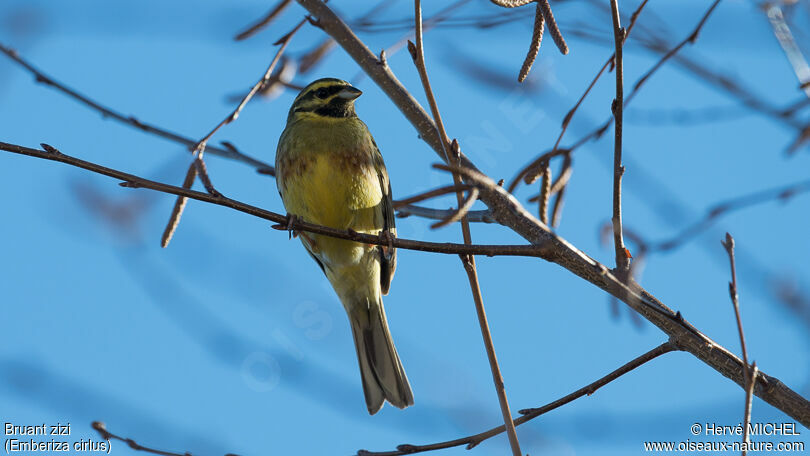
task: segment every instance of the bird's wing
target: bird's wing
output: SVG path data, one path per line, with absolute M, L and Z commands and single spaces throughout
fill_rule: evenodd
M 374 161 L 379 181 L 382 197 L 379 207 L 381 212 L 382 224 L 382 232 L 388 232 L 392 238 L 396 236 L 395 219 L 390 181 L 382 157 L 376 144 L 372 138 L 372 143 L 374 146 Z M 380 257 L 380 281 L 382 294 L 387 296 L 396 267 L 396 248 L 381 245 L 378 249 Z

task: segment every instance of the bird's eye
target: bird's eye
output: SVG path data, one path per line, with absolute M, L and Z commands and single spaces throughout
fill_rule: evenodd
M 328 96 L 328 91 L 324 88 L 319 88 L 315 93 L 316 97 L 323 99 L 324 98 Z

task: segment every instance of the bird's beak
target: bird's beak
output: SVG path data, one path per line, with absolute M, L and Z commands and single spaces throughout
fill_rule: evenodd
M 351 86 L 345 86 L 341 91 L 337 93 L 337 97 L 349 101 L 354 100 L 359 97 L 363 92 L 358 89 Z

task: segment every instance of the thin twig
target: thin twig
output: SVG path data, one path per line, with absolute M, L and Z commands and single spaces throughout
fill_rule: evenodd
M 806 125 L 799 133 L 794 141 L 787 147 L 786 152 L 789 155 L 791 155 L 800 149 L 804 145 L 810 141 L 810 125 Z
M 695 43 L 701 30 L 714 10 L 719 4 L 721 0 L 715 0 L 702 17 L 691 33 L 683 40 L 670 50 L 649 70 L 636 81 L 631 92 L 627 98 L 627 103 L 636 95 L 643 84 L 665 63 L 682 49 L 686 45 Z
M 504 422 L 507 427 L 507 434 L 512 452 L 514 456 L 522 455 L 514 426 L 511 420 L 511 413 L 506 395 L 503 379 L 499 368 L 486 314 L 477 273 L 475 258 L 471 255 L 461 255 L 460 258 L 466 272 L 473 297 L 480 328 Z M 420 77 L 425 93 L 429 103 L 443 149 L 446 163 L 460 166 L 460 151 L 458 142 L 454 141 L 450 144 L 428 76 L 424 54 L 422 20 L 421 0 L 414 0 L 415 32 L 415 45 L 409 44 L 409 48 Z M 471 232 L 469 224 L 462 214 L 460 221 L 464 244 L 472 244 Z M 462 191 L 456 191 L 458 207 L 460 214 L 467 204 L 462 199 Z M 452 172 L 455 186 L 461 185 L 462 181 L 458 173 Z M 470 192 L 470 206 L 479 193 Z
M 650 248 L 654 251 L 668 251 L 681 246 L 692 240 L 699 234 L 707 229 L 723 216 L 729 213 L 772 201 L 786 202 L 797 195 L 810 192 L 810 179 L 791 184 L 750 193 L 714 204 L 707 209 L 703 217 L 680 231 L 669 239 L 652 243 Z
M 641 281 L 641 275 L 646 258 L 649 252 L 649 246 L 643 238 L 638 234 L 624 226 L 623 231 L 625 238 L 635 245 L 633 260 L 630 264 L 626 274 L 627 278 L 637 283 Z M 612 223 L 605 223 L 600 231 L 600 240 L 603 245 L 607 245 L 613 232 Z M 629 312 L 632 323 L 641 328 L 642 321 L 637 313 L 631 311 Z M 618 301 L 615 297 L 611 296 L 609 302 L 614 315 L 618 317 Z
M 703 59 L 695 58 L 681 54 L 676 54 L 673 61 L 683 69 L 705 82 L 737 99 L 741 104 L 750 109 L 758 112 L 797 130 L 803 129 L 807 125 L 796 117 L 796 111 L 808 102 L 806 98 L 802 98 L 801 102 L 796 102 L 786 108 L 779 107 L 771 103 L 770 99 L 765 96 L 758 95 L 740 81 L 736 80 L 732 74 L 708 67 Z M 654 52 L 664 55 L 672 48 L 666 40 L 660 39 L 638 40 L 644 47 Z
M 301 74 L 305 74 L 311 70 L 318 63 L 335 47 L 335 41 L 330 37 L 328 37 L 310 51 L 298 59 L 299 67 L 298 69 Z
M 411 216 L 421 217 L 429 219 L 442 220 L 446 218 L 457 211 L 444 209 L 437 209 L 411 205 L 407 205 L 397 208 L 397 217 L 404 218 Z M 475 211 L 469 211 L 465 214 L 465 218 L 472 223 L 498 223 L 489 210 L 477 210 Z
M 618 0 L 610 0 L 612 15 L 615 46 L 615 69 L 616 81 L 615 98 L 612 105 L 612 110 L 615 121 L 614 126 L 615 130 L 614 147 L 613 186 L 613 212 L 612 221 L 614 240 L 616 266 L 620 279 L 629 270 L 629 255 L 624 243 L 622 227 L 621 184 L 625 169 L 622 163 L 622 137 L 624 100 L 623 87 L 623 46 L 625 39 L 625 30 L 621 27 Z
M 739 306 L 736 269 L 736 264 L 734 252 L 735 243 L 733 238 L 730 233 L 726 233 L 725 239 L 722 243 L 729 257 L 732 279 L 729 283 L 729 293 L 732 303 L 739 335 L 743 360 L 743 375 L 744 381 L 743 388 L 746 393 L 745 407 L 744 416 L 746 423 L 743 436 L 743 444 L 748 441 L 747 421 L 750 421 L 750 404 L 748 395 L 749 387 L 748 382 L 752 380 L 753 376 L 748 374 L 749 368 L 747 351 L 744 333 Z M 741 452 L 745 455 L 746 451 Z
M 479 194 L 479 191 L 476 187 L 471 188 L 467 197 L 457 211 L 454 211 L 445 218 L 431 225 L 431 229 L 436 229 L 456 222 L 466 217 L 474 203 L 476 202 Z
M 277 66 L 277 68 L 271 76 L 260 88 L 257 92 L 257 94 L 269 101 L 274 99 L 281 95 L 288 89 L 298 92 L 305 87 L 292 82 L 299 72 L 299 62 L 295 59 L 283 57 Z M 229 103 L 240 102 L 247 91 L 242 92 L 229 95 L 225 100 Z
M 668 341 L 643 354 L 603 377 L 561 398 L 540 407 L 525 409 L 518 411 L 522 416 L 512 420 L 516 427 L 584 396 L 590 396 L 602 387 L 644 364 L 649 362 L 664 354 L 681 349 L 675 343 Z M 504 432 L 506 426 L 502 425 L 478 434 L 439 443 L 423 445 L 402 444 L 398 446 L 396 451 L 374 452 L 363 450 L 358 451 L 357 456 L 396 456 L 443 449 L 465 445 L 470 449 L 490 438 Z
M 237 41 L 244 40 L 254 35 L 260 30 L 268 25 L 292 3 L 292 0 L 281 0 L 269 13 L 257 22 L 243 31 L 236 35 L 234 39 Z
M 464 17 L 451 18 L 442 22 L 441 27 L 450 28 L 465 28 L 488 29 L 510 23 L 521 21 L 526 18 L 525 14 L 520 11 L 514 9 L 500 14 L 493 14 L 490 12 L 485 12 L 481 14 L 474 14 Z M 354 30 L 373 33 L 413 30 L 413 19 L 409 16 L 408 18 L 400 19 L 365 21 L 354 21 L 350 24 Z M 426 26 L 428 21 L 432 18 L 423 19 L 423 25 Z M 524 5 L 531 2 L 531 0 L 523 3 Z
M 274 44 L 280 46 L 262 78 L 255 84 L 234 110 L 205 136 L 193 146 L 193 161 L 187 172 L 186 178 L 183 183 L 183 188 L 191 188 L 196 176 L 199 175 L 208 192 L 216 195 L 218 193 L 213 188 L 204 166 L 203 155 L 206 149 L 207 143 L 220 128 L 238 119 L 241 112 L 253 96 L 270 80 L 272 73 L 294 34 L 307 22 L 309 18 L 304 18 L 297 25 Z M 179 196 L 176 200 L 160 242 L 163 248 L 167 247 L 171 240 L 183 213 L 186 203 L 185 197 Z
M 92 428 L 98 432 L 102 439 L 109 441 L 112 440 L 117 440 L 125 443 L 133 450 L 164 456 L 191 456 L 191 453 L 187 452 L 182 453 L 170 452 L 147 447 L 139 444 L 132 439 L 119 436 L 108 431 L 105 424 L 100 421 L 93 421 L 91 424 Z M 229 454 L 225 456 L 233 456 Z
M 549 151 L 542 154 L 538 157 L 530 164 L 521 169 L 518 173 L 512 180 L 507 187 L 508 192 L 513 193 L 522 178 L 526 184 L 533 184 L 541 174 L 546 163 L 559 156 L 569 156 L 571 152 L 567 149 L 558 149 L 556 143 L 555 146 Z M 563 128 L 567 128 L 565 124 Z
M 751 420 L 754 389 L 756 382 L 758 372 L 758 368 L 756 362 L 753 362 L 751 368 L 751 376 L 748 382 L 748 386 L 746 391 L 745 407 L 743 425 L 743 443 L 746 444 L 749 442 L 749 427 Z M 745 456 L 747 452 L 747 448 L 742 451 L 742 456 Z
M 37 82 L 52 87 L 88 107 L 98 112 L 105 118 L 110 118 L 137 129 L 183 145 L 191 149 L 198 143 L 192 139 L 139 120 L 135 117 L 123 114 L 99 103 L 45 74 L 21 57 L 17 51 L 0 44 L 0 52 L 7 56 L 13 61 L 33 75 Z M 242 162 L 253 167 L 262 174 L 274 175 L 274 167 L 269 164 L 246 155 L 233 148 L 208 146 L 207 152 L 226 158 Z
M 461 183 L 460 185 L 450 185 L 441 187 L 399 200 L 394 201 L 392 205 L 394 209 L 399 210 L 401 207 L 433 198 L 450 193 L 455 193 L 459 191 L 464 191 L 470 189 L 469 185 Z
M 449 4 L 431 16 L 423 20 L 423 33 L 439 25 L 450 18 L 452 13 L 461 7 L 469 3 L 472 0 L 458 0 Z M 408 18 L 408 31 L 398 41 L 382 50 L 380 60 L 382 64 L 387 64 L 386 60 L 390 58 L 406 46 L 408 42 L 414 35 L 413 21 Z M 361 68 L 356 75 L 350 80 L 354 83 L 366 76 Z M 367 14 L 354 23 L 356 24 L 367 24 L 371 14 Z M 394 2 L 383 0 L 382 5 L 391 6 Z
M 79 159 L 62 153 L 53 147 L 43 143 L 43 150 L 0 142 L 0 150 L 52 161 L 60 162 L 119 180 L 124 188 L 144 188 L 179 196 L 225 207 L 276 223 L 275 227 L 286 232 L 291 217 L 266 210 L 219 195 L 213 195 L 155 181 Z M 499 256 L 519 256 L 540 257 L 548 260 L 553 259 L 548 245 L 492 245 L 425 242 L 400 238 L 393 238 L 393 246 L 397 248 L 445 254 Z M 389 245 L 389 239 L 379 236 L 346 230 L 341 230 L 305 222 L 295 219 L 290 226 L 293 230 L 307 232 L 374 245 Z
M 367 24 L 377 22 L 370 19 L 396 3 L 394 1 L 382 0 L 379 3 L 365 14 L 353 22 L 355 24 Z M 380 51 L 380 64 L 387 65 L 387 58 L 393 55 L 406 45 L 408 40 L 413 34 L 412 30 L 405 36 L 387 48 Z M 349 81 L 355 86 L 365 77 L 365 73 L 360 69 Z M 455 4 L 448 6 L 446 10 L 451 10 L 458 6 L 459 3 L 463 3 L 469 0 L 461 0 Z M 407 21 L 409 28 L 413 26 L 411 19 Z M 333 43 L 335 42 L 330 38 Z

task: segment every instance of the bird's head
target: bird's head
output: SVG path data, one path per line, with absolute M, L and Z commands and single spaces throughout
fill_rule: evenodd
M 288 115 L 288 123 L 296 119 L 307 117 L 317 117 L 331 119 L 355 117 L 354 100 L 363 93 L 345 81 L 333 78 L 325 78 L 314 81 L 303 89 L 295 99 Z

